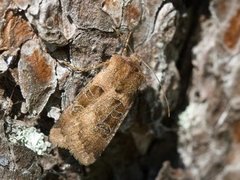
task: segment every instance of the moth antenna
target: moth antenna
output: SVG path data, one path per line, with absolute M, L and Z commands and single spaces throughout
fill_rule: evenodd
M 9 98 L 12 99 L 14 93 L 17 86 L 17 85 L 16 83 L 13 89 Z
M 125 42 L 124 46 L 120 53 L 122 56 L 123 54 L 127 55 L 127 50 L 129 49 L 133 54 L 133 51 L 131 47 L 129 46 L 129 42 L 131 37 L 133 33 L 131 30 L 128 34 L 126 39 Z
M 125 44 L 126 51 L 128 47 L 129 49 L 133 54 L 133 49 L 130 47 L 129 42 L 131 37 L 133 33 L 131 30 L 128 34 Z
M 161 82 L 154 71 L 146 62 L 142 60 L 141 62 L 143 62 L 143 63 L 154 75 L 158 82 L 160 87 L 162 87 Z M 167 105 L 167 112 L 169 118 L 170 116 L 170 109 L 168 100 L 164 92 L 163 96 L 164 94 L 164 99 Z
M 92 66 L 83 68 L 76 67 L 67 62 L 58 60 L 59 63 L 65 66 L 71 70 L 75 72 L 81 72 L 79 73 L 86 72 L 87 72 L 91 70 L 100 68 L 109 62 L 102 62 L 98 64 L 93 67 Z

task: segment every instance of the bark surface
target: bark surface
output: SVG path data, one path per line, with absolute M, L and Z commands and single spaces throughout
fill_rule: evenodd
M 240 174 L 239 162 L 240 132 L 239 114 L 240 110 L 240 0 L 185 1 L 163 0 L 63 0 L 1 0 L 0 5 L 0 166 L 0 179 L 98 179 L 158 179 L 236 179 Z M 142 67 L 146 81 L 139 90 L 132 106 L 116 135 L 98 160 L 92 166 L 83 166 L 65 149 L 58 148 L 49 142 L 49 131 L 62 113 L 74 100 L 79 91 L 99 73 L 99 65 L 109 60 L 113 54 L 122 54 L 129 56 L 135 53 L 143 60 Z

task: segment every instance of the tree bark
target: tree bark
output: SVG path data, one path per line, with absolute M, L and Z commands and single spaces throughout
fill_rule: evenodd
M 237 179 L 239 172 L 239 117 L 240 41 L 240 6 L 237 0 L 188 1 L 154 0 L 104 0 L 86 1 L 76 0 L 32 0 L 1 0 L 0 5 L 0 167 L 0 179 L 7 179 L 159 179 Z M 93 165 L 84 166 L 75 159 L 68 150 L 57 147 L 49 141 L 49 131 L 58 120 L 64 110 L 74 101 L 76 96 L 104 67 L 98 68 L 102 64 L 107 63 L 113 54 L 125 56 L 136 54 L 142 61 L 142 68 L 146 81 L 139 89 L 127 116 L 109 145 Z

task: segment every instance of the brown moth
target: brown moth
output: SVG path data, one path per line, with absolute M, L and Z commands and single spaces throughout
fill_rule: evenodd
M 63 112 L 60 118 L 51 130 L 50 133 L 50 139 L 52 143 L 60 147 L 68 149 L 79 162 L 84 165 L 89 165 L 95 162 L 95 161 L 101 154 L 107 146 L 115 134 L 128 112 L 133 102 L 135 94 L 145 79 L 144 75 L 141 70 L 141 63 L 135 54 L 128 57 L 117 55 L 113 55 L 106 65 L 86 86 L 76 97 L 72 104 Z

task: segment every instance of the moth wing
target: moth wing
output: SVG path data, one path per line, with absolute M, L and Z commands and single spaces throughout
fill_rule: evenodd
M 63 129 L 68 128 L 70 124 L 75 123 L 75 117 L 79 117 L 82 112 L 85 108 L 99 97 L 101 96 L 104 91 L 100 86 L 87 86 L 78 94 L 76 98 L 73 102 L 63 113 L 60 118 L 55 124 L 51 130 L 50 133 L 50 141 L 60 147 L 67 148 L 66 145 L 67 137 L 66 137 Z
M 88 109 L 86 110 L 87 114 L 82 114 L 79 118 L 77 124 L 72 124 L 68 126 L 67 139 L 68 148 L 75 158 L 79 160 L 82 164 L 87 165 L 92 164 L 107 146 L 115 134 L 117 130 L 121 124 L 127 113 L 129 109 L 129 107 L 124 106 L 120 100 L 113 98 L 110 94 L 110 96 L 106 93 L 92 106 L 92 110 Z M 107 109 L 111 110 L 107 113 L 103 111 Z M 88 122 L 91 120 L 91 116 L 93 121 L 95 120 L 95 122 Z M 104 104 L 102 103 L 104 98 Z M 105 117 L 101 116 L 104 115 Z

